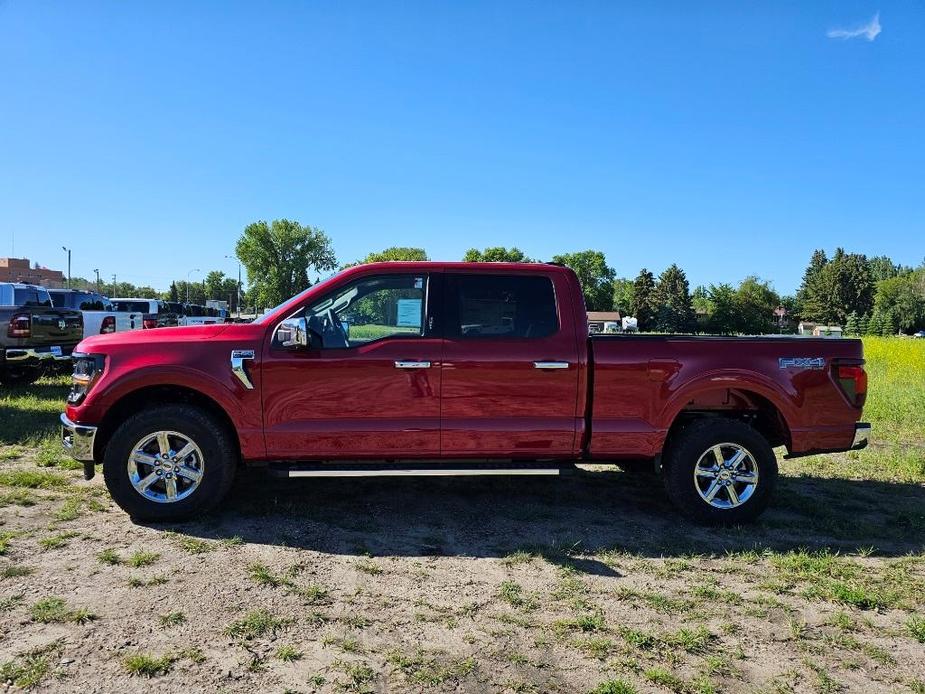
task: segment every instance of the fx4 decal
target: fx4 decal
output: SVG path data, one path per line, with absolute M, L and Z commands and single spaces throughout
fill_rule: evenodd
M 795 368 L 806 369 L 825 369 L 825 359 L 821 357 L 810 358 L 806 357 L 792 357 L 790 358 L 779 358 L 779 369 Z

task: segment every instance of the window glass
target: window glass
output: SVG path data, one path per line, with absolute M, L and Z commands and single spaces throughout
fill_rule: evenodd
M 551 280 L 545 277 L 509 275 L 448 275 L 451 318 L 450 331 L 454 336 L 465 338 L 542 338 L 558 331 L 558 319 L 554 292 Z
M 308 308 L 306 314 L 309 330 L 321 337 L 323 347 L 328 348 L 354 347 L 390 336 L 423 336 L 423 322 L 425 310 L 425 277 L 418 275 L 383 275 L 362 279 L 338 290 Z
M 114 310 L 120 312 L 128 312 L 147 313 L 150 308 L 150 302 L 146 301 L 130 301 L 118 300 L 113 302 Z
M 52 302 L 47 290 L 40 288 L 16 288 L 14 291 L 13 304 L 20 306 L 32 305 L 48 307 L 52 307 Z

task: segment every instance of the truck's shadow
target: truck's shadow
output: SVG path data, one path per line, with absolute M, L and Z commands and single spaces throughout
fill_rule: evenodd
M 669 505 L 658 480 L 606 469 L 579 472 L 558 478 L 393 478 L 274 480 L 253 472 L 243 474 L 220 512 L 176 529 L 188 534 L 214 539 L 238 536 L 249 542 L 303 548 L 332 553 L 408 556 L 444 555 L 501 557 L 520 550 L 540 552 L 551 558 L 562 558 L 591 573 L 606 573 L 612 570 L 592 556 L 602 550 L 624 551 L 645 556 L 717 555 L 732 551 L 805 548 L 844 551 L 873 548 L 875 554 L 896 556 L 925 549 L 925 489 L 922 485 L 820 478 L 782 478 L 773 507 L 753 526 L 710 529 L 685 522 Z

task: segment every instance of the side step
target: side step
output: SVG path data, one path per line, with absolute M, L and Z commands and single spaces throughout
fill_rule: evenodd
M 459 462 L 447 461 L 441 463 L 433 462 L 416 462 L 397 461 L 389 463 L 297 463 L 293 464 L 279 463 L 270 463 L 267 469 L 272 476 L 292 478 L 301 477 L 387 477 L 440 476 L 487 476 L 544 475 L 557 476 L 567 464 L 531 462 L 521 463 L 509 461 L 490 463 Z

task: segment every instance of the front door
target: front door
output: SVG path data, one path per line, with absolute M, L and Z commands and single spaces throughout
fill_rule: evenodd
M 471 457 L 558 458 L 574 455 L 578 429 L 578 351 L 572 317 L 568 312 L 568 286 L 561 272 L 550 277 L 533 272 L 502 274 L 475 273 L 456 274 L 445 274 L 445 343 L 442 382 L 442 453 L 444 457 Z
M 309 349 L 283 348 L 273 336 L 262 370 L 265 429 L 268 456 L 279 460 L 433 458 L 440 453 L 440 391 L 442 340 L 430 333 L 428 300 L 435 294 L 431 289 L 433 275 L 385 272 L 366 276 L 335 288 L 298 312 L 305 317 L 314 345 Z

